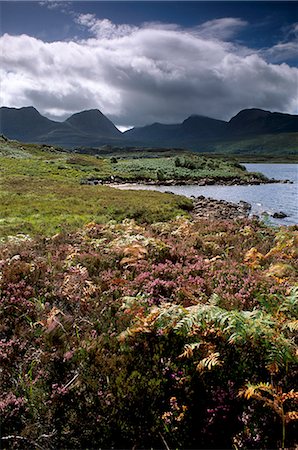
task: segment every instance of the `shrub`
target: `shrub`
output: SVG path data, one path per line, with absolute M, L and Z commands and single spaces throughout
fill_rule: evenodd
M 58 234 L 52 237 L 9 241 L 0 246 L 0 345 L 2 398 L 0 403 L 2 440 L 7 448 L 41 447 L 48 448 L 127 448 L 138 447 L 203 448 L 238 447 L 271 448 L 295 446 L 296 394 L 294 390 L 297 374 L 294 336 L 297 330 L 297 289 L 293 288 L 297 266 L 296 249 L 297 230 L 292 229 L 276 230 L 252 221 L 190 221 L 182 217 L 170 222 L 141 225 L 131 220 L 101 224 L 90 223 L 76 232 Z M 291 266 L 291 270 L 276 271 L 276 265 Z

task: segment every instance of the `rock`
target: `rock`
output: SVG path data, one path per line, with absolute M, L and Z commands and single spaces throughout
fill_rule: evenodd
M 199 196 L 194 201 L 193 217 L 198 218 L 223 219 L 235 219 L 244 218 L 248 217 L 251 206 L 248 202 L 241 202 L 238 204 L 231 203 L 224 200 L 218 200 L 210 198 L 206 198 L 203 196 Z
M 274 218 L 282 219 L 288 217 L 287 214 L 281 211 L 280 212 L 276 212 L 271 216 Z
M 240 201 L 239 204 L 240 208 L 245 211 L 247 211 L 247 212 L 251 210 L 252 207 L 250 203 L 249 205 L 249 203 L 244 201 Z

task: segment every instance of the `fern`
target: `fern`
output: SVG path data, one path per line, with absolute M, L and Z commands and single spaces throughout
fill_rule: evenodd
M 218 352 L 213 352 L 199 362 L 197 366 L 197 370 L 200 372 L 202 372 L 207 369 L 208 370 L 210 371 L 211 370 L 216 366 L 218 366 L 222 365 L 222 361 L 220 361 L 219 356 L 220 356 Z
M 290 293 L 284 300 L 281 304 L 278 311 L 282 312 L 288 316 L 293 316 L 298 319 L 298 286 L 293 288 L 292 289 Z
M 215 333 L 232 346 L 248 343 L 259 351 L 263 351 L 266 367 L 276 367 L 280 368 L 296 361 L 294 340 L 291 333 L 297 329 L 297 322 L 284 314 L 272 314 L 260 309 L 249 311 L 227 310 L 217 306 L 217 299 L 213 296 L 208 304 L 199 304 L 186 308 L 168 303 L 158 307 L 154 307 L 146 317 L 136 319 L 134 325 L 126 334 L 146 333 L 160 330 L 163 334 L 172 331 L 187 340 L 202 335 L 212 338 Z M 297 289 L 295 289 L 285 298 L 280 307 L 280 311 L 285 311 L 289 317 L 298 302 L 297 297 Z M 192 356 L 192 343 L 186 342 L 184 350 L 181 356 Z
M 179 358 L 192 358 L 195 350 L 199 349 L 199 348 L 202 344 L 202 340 L 201 342 L 197 342 L 189 344 L 185 344 L 183 353 L 180 356 L 179 354 Z
M 294 389 L 286 393 L 283 392 L 280 386 L 276 387 L 268 383 L 261 382 L 255 385 L 248 383 L 245 388 L 240 390 L 238 396 L 243 396 L 246 400 L 253 399 L 260 401 L 265 405 L 270 408 L 280 417 L 282 424 L 282 449 L 286 448 L 285 447 L 286 429 L 286 424 L 291 421 L 298 420 L 298 411 L 290 411 L 286 412 L 284 407 L 285 402 L 289 399 L 297 403 L 298 397 L 298 392 L 294 392 Z
M 291 331 L 298 331 L 298 320 L 293 320 L 291 321 L 290 321 L 286 323 L 285 322 L 284 328 L 288 328 Z

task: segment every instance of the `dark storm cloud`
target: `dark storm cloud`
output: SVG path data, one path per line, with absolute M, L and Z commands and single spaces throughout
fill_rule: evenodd
M 0 38 L 2 53 L 1 75 L 3 81 L 1 91 L 3 104 L 16 107 L 33 104 L 45 115 L 64 118 L 71 113 L 82 109 L 99 108 L 118 125 L 142 125 L 157 121 L 171 123 L 179 121 L 194 113 L 228 119 L 242 108 L 253 107 L 296 113 L 298 69 L 285 64 L 273 64 L 266 61 L 266 56 L 228 41 L 238 29 L 249 25 L 238 18 L 218 19 L 191 29 L 183 29 L 176 25 L 148 24 L 139 27 L 127 25 L 116 25 L 107 20 L 98 20 L 91 14 L 76 16 L 76 22 L 90 30 L 92 38 L 82 41 L 56 42 L 48 43 L 26 35 L 16 36 L 5 35 Z

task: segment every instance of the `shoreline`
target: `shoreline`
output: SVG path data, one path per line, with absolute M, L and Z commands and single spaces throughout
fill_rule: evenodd
M 193 203 L 194 207 L 191 214 L 194 219 L 198 219 L 207 218 L 212 220 L 219 219 L 240 219 L 249 218 L 251 212 L 252 206 L 250 203 L 244 201 L 240 201 L 237 203 L 231 202 L 224 200 L 219 200 L 201 195 L 193 199 Z
M 278 210 L 272 212 L 254 213 L 252 212 L 253 208 L 252 204 L 243 200 L 239 200 L 238 202 L 234 202 L 222 199 L 218 199 L 202 195 L 196 196 L 191 196 L 193 203 L 193 209 L 189 212 L 194 219 L 209 219 L 213 220 L 220 219 L 242 219 L 246 218 L 262 220 L 265 214 L 266 215 L 275 219 L 283 219 L 289 216 L 282 211 Z M 122 190 L 128 189 L 133 190 L 138 190 L 139 183 L 130 183 L 118 184 L 110 184 L 110 187 Z M 175 195 L 177 195 L 170 191 L 164 191 L 164 193 Z M 156 183 L 155 186 L 159 186 Z
M 117 188 L 125 189 L 125 186 L 139 185 L 156 186 L 186 186 L 190 185 L 203 186 L 209 186 L 213 185 L 224 186 L 243 186 L 281 183 L 282 184 L 293 184 L 293 182 L 289 180 L 263 179 L 253 176 L 249 178 L 245 179 L 234 177 L 230 179 L 227 179 L 216 177 L 211 178 L 207 177 L 200 179 L 172 179 L 168 180 L 136 179 L 127 179 L 115 176 L 111 176 L 109 179 L 103 180 L 99 178 L 95 179 L 82 180 L 80 184 L 95 185 L 106 185 Z

